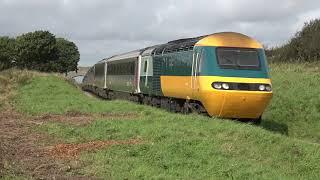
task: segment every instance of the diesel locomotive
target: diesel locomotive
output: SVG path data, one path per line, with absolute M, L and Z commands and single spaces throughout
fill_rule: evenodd
M 262 45 L 254 39 L 242 34 L 233 32 L 222 32 L 198 37 L 175 40 L 167 43 L 153 46 L 110 57 L 102 60 L 97 63 L 88 71 L 83 80 L 83 89 L 94 93 L 107 99 L 122 98 L 153 106 L 166 108 L 171 111 L 187 113 L 192 112 L 204 113 L 216 117 L 236 119 L 244 119 L 259 123 L 262 115 L 272 97 L 272 87 L 265 53 Z

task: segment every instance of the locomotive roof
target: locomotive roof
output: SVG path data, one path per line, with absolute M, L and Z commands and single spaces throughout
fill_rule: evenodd
M 130 58 L 139 57 L 140 55 L 144 56 L 151 55 L 157 55 L 164 54 L 177 51 L 183 51 L 192 50 L 194 46 L 216 46 L 233 47 L 256 48 L 262 48 L 261 44 L 255 40 L 245 35 L 239 33 L 231 32 L 221 32 L 217 33 L 201 36 L 190 38 L 185 38 L 171 41 L 167 42 L 169 43 L 152 46 L 137 50 L 117 55 L 101 60 L 104 61 L 111 61 Z
M 217 33 L 206 36 L 200 39 L 195 45 L 196 46 L 207 46 L 226 47 L 230 47 L 249 48 L 262 49 L 263 47 L 259 42 L 252 38 L 243 34 L 232 32 L 224 32 L 220 33 Z

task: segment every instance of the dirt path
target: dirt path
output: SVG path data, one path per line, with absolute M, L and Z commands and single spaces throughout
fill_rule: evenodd
M 47 148 L 49 144 L 53 145 L 59 142 L 44 134 L 38 133 L 32 130 L 37 124 L 42 122 L 37 118 L 26 118 L 12 110 L 8 110 L 4 112 L 0 112 L 0 177 L 6 174 L 24 177 L 30 177 L 34 179 L 97 179 L 83 176 L 71 176 L 66 174 L 70 173 L 75 168 L 79 168 L 82 163 L 75 159 L 71 160 L 66 160 L 56 159 L 49 155 Z M 82 117 L 79 122 L 83 121 L 87 122 L 87 119 Z
M 84 164 L 78 158 L 79 153 L 83 151 L 93 151 L 113 145 L 132 144 L 140 144 L 142 140 L 136 139 L 131 139 L 120 141 L 115 141 L 111 140 L 105 141 L 94 141 L 77 144 L 66 144 L 61 140 L 56 139 L 47 135 L 47 134 L 34 131 L 34 128 L 44 123 L 51 122 L 56 122 L 81 126 L 86 125 L 97 119 L 101 118 L 110 120 L 129 117 L 128 119 L 139 116 L 134 113 L 111 113 L 91 114 L 75 112 L 69 112 L 63 115 L 51 114 L 47 114 L 39 116 L 28 116 L 20 114 L 11 108 L 8 108 L 4 111 L 0 111 L 0 180 L 3 175 L 12 175 L 24 177 L 30 177 L 34 179 L 98 179 L 94 177 L 78 176 L 72 176 L 71 174 L 81 168 Z

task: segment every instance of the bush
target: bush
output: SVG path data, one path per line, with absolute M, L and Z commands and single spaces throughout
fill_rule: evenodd
M 301 31 L 297 32 L 293 38 L 287 43 L 279 48 L 275 48 L 271 50 L 271 59 L 275 59 L 279 61 L 285 62 L 298 61 L 300 62 L 305 61 L 309 62 L 316 61 L 320 58 L 320 19 L 316 19 L 306 23 L 305 24 Z

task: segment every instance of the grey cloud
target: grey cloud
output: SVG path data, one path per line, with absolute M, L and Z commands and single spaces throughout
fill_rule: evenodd
M 160 1 L 140 0 L 45 0 L 0 0 L 0 35 L 6 35 L 15 36 L 25 32 L 41 29 L 49 30 L 56 35 L 70 39 L 78 44 L 81 55 L 81 64 L 89 65 L 105 57 L 155 44 L 161 43 L 175 39 L 212 33 L 220 31 L 237 31 L 253 37 L 268 45 L 278 45 L 283 43 L 297 31 L 302 26 L 304 21 L 320 16 L 320 1 L 312 0 L 288 0 L 280 1 L 272 0 L 266 1 L 258 0 L 254 1 L 244 0 L 223 0 L 219 1 L 205 0 L 164 0 Z

